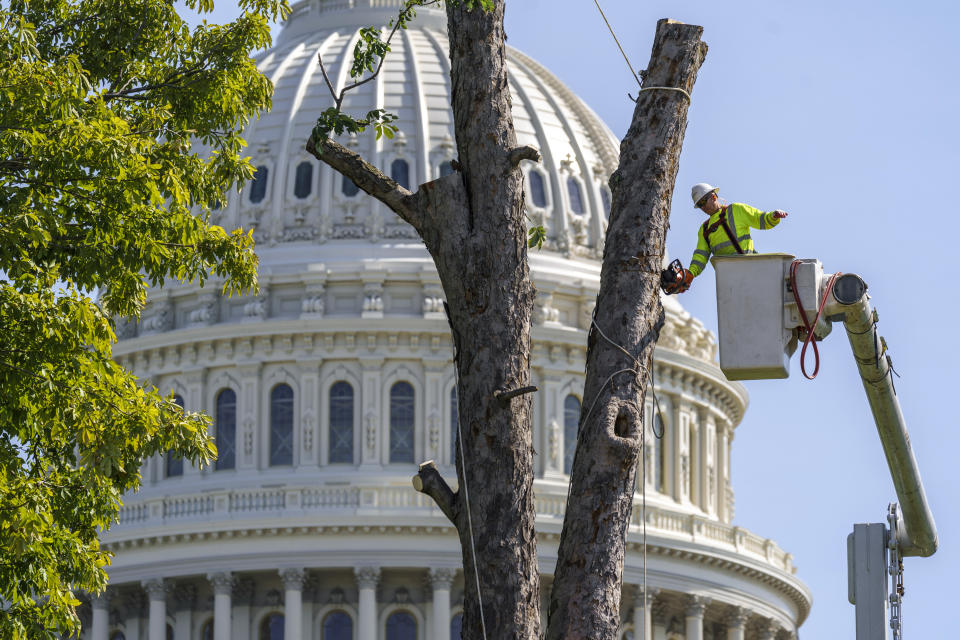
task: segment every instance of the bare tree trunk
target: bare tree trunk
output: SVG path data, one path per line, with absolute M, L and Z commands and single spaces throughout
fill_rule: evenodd
M 462 545 L 465 580 L 463 639 L 482 638 L 477 583 L 479 579 L 486 635 L 489 640 L 528 639 L 540 637 L 539 585 L 534 524 L 532 423 L 532 397 L 525 393 L 506 400 L 500 395 L 529 385 L 530 325 L 534 293 L 529 277 L 520 160 L 540 158 L 533 148 L 517 147 L 507 82 L 503 24 L 504 0 L 498 0 L 491 12 L 447 4 L 454 122 L 461 171 L 421 186 L 417 194 L 411 194 L 353 152 L 332 141 L 310 139 L 307 150 L 353 180 L 362 189 L 382 201 L 417 230 L 434 259 L 448 302 L 460 380 L 458 395 L 465 460 L 457 459 L 459 491 L 453 492 L 433 465 L 424 465 L 414 482 L 417 489 L 431 496 L 457 528 Z M 469 521 L 464 487 L 469 490 Z
M 688 95 L 662 87 L 680 88 L 690 93 L 708 47 L 699 39 L 703 28 L 662 19 L 658 25 L 649 65 L 639 97 L 630 129 L 622 144 L 619 168 L 611 178 L 612 202 L 595 317 L 596 326 L 589 332 L 584 398 L 570 488 L 549 609 L 548 639 L 616 639 L 620 623 L 620 605 L 626 534 L 631 515 L 641 443 L 643 405 L 653 353 L 664 318 L 659 296 L 659 279 L 672 196 L 689 105 Z

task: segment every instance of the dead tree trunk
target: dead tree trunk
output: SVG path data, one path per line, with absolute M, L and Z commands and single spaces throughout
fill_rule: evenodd
M 529 385 L 530 324 L 534 292 L 529 278 L 520 159 L 539 159 L 532 147 L 517 147 L 507 81 L 503 23 L 503 0 L 496 1 L 493 11 L 467 10 L 460 4 L 447 4 L 451 67 L 452 99 L 460 172 L 421 186 L 413 195 L 349 150 L 330 140 L 309 140 L 308 151 L 351 179 L 362 189 L 380 200 L 416 229 L 434 259 L 448 302 L 460 380 L 458 395 L 465 460 L 457 459 L 460 491 L 453 492 L 433 466 L 422 467 L 414 486 L 432 497 L 457 528 L 462 546 L 465 582 L 463 638 L 481 638 L 477 582 L 479 578 L 487 639 L 528 639 L 540 637 L 539 594 L 533 495 L 532 401 L 528 393 L 505 399 L 503 394 Z M 468 487 L 473 539 L 468 521 L 464 487 Z
M 576 450 L 549 611 L 548 639 L 616 639 L 620 621 L 620 605 L 626 534 L 632 511 L 641 445 L 643 405 L 654 350 L 664 319 L 659 296 L 659 280 L 672 194 L 685 130 L 690 93 L 708 47 L 699 39 L 703 28 L 662 19 L 658 24 L 651 57 L 629 131 L 622 144 L 619 168 L 610 179 L 612 199 L 594 326 L 589 333 L 584 396 Z M 688 93 L 672 90 L 663 87 L 680 88 Z

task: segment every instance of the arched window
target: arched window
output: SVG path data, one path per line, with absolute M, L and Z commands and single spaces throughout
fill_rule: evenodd
M 608 218 L 611 208 L 611 195 L 609 190 L 605 187 L 601 187 L 600 191 L 604 215 Z
M 312 188 L 312 182 L 313 166 L 311 162 L 307 161 L 303 161 L 296 166 L 294 191 L 294 195 L 298 198 L 302 199 L 306 198 L 311 194 Z
M 665 426 L 661 416 L 658 411 L 654 418 L 654 471 L 653 469 L 655 491 L 664 492 L 666 483 L 664 442 L 665 438 Z
M 348 197 L 352 197 L 356 196 L 359 192 L 359 187 L 348 177 L 344 175 L 341 182 L 341 190 L 342 194 Z
M 339 610 L 328 613 L 324 618 L 322 624 L 321 640 L 353 640 L 353 620 L 346 612 Z
M 258 640 L 283 640 L 284 636 L 284 615 L 280 613 L 271 613 L 262 620 L 259 630 L 259 636 Z
M 539 171 L 531 170 L 528 175 L 530 191 L 533 205 L 541 208 L 546 206 L 546 193 L 543 175 Z
M 451 433 L 451 463 L 455 464 L 457 457 L 458 418 L 458 407 L 457 388 L 456 385 L 452 387 L 450 394 L 450 411 Z
M 577 440 L 579 417 L 580 419 L 580 402 L 578 398 L 571 394 L 566 397 L 564 401 L 564 473 L 568 474 L 571 472 Z
M 167 624 L 166 627 L 166 640 L 175 640 L 175 636 L 173 627 L 169 624 Z
M 570 209 L 576 214 L 584 214 L 584 208 L 580 184 L 576 179 L 571 177 L 567 179 L 567 185 L 570 202 Z
M 451 640 L 460 640 L 462 637 L 462 625 L 463 617 L 462 613 L 457 613 L 452 619 L 450 625 L 450 636 Z
M 443 161 L 439 166 L 439 177 L 444 177 L 450 175 L 455 172 L 451 161 Z
M 231 389 L 224 389 L 218 395 L 216 401 L 216 425 L 215 442 L 218 452 L 218 456 L 215 466 L 216 470 L 234 469 L 236 453 L 236 393 Z
M 203 625 L 201 629 L 200 640 L 214 640 L 214 620 L 210 617 Z
M 389 463 L 414 463 L 414 416 L 415 400 L 413 387 L 408 382 L 397 382 L 391 387 L 390 396 L 390 440 Z
M 386 622 L 386 640 L 416 640 L 417 636 L 417 624 L 415 618 L 409 613 L 405 611 L 397 611 L 390 615 Z
M 253 177 L 250 193 L 250 203 L 258 203 L 264 200 L 266 194 L 269 171 L 267 167 L 262 165 L 257 167 Z
M 168 477 L 182 476 L 183 472 L 183 459 L 172 451 L 168 451 L 165 456 L 165 476 Z M 183 399 L 178 393 L 173 399 L 175 403 L 182 409 L 186 406 Z
M 347 382 L 341 381 L 334 384 L 330 389 L 329 408 L 330 415 L 329 434 L 329 464 L 353 463 L 354 388 Z
M 409 165 L 407 161 L 403 159 L 395 159 L 391 165 L 391 178 L 400 185 L 409 190 Z
M 110 636 L 110 640 L 125 640 L 125 636 L 123 632 L 119 631 L 114 631 Z
M 279 384 L 272 389 L 270 400 L 271 428 L 270 445 L 270 466 L 290 465 L 293 463 L 293 410 L 294 396 L 292 388 L 286 384 Z

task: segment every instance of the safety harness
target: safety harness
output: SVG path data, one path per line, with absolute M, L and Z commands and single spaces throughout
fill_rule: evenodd
M 729 206 L 722 209 L 717 221 L 711 225 L 709 219 L 703 224 L 701 229 L 705 243 L 712 252 L 712 247 L 709 240 L 709 235 L 717 230 L 721 225 L 730 240 L 737 253 L 741 255 L 745 253 L 741 247 L 734 232 L 731 228 L 727 220 L 726 215 Z

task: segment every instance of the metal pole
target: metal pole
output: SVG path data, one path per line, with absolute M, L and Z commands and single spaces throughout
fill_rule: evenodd
M 848 600 L 855 605 L 856 627 L 856 640 L 889 640 L 887 617 L 887 529 L 883 523 L 854 524 L 854 532 L 848 535 L 847 543 L 848 565 Z
M 837 279 L 831 293 L 837 304 L 827 311 L 839 311 L 844 314 L 844 323 L 885 454 L 903 515 L 904 531 L 899 528 L 895 533 L 902 556 L 929 556 L 936 552 L 938 544 L 936 526 L 925 495 L 924 489 L 891 376 L 891 361 L 880 353 L 881 340 L 876 331 L 877 314 L 871 308 L 866 283 L 856 274 L 844 274 Z

